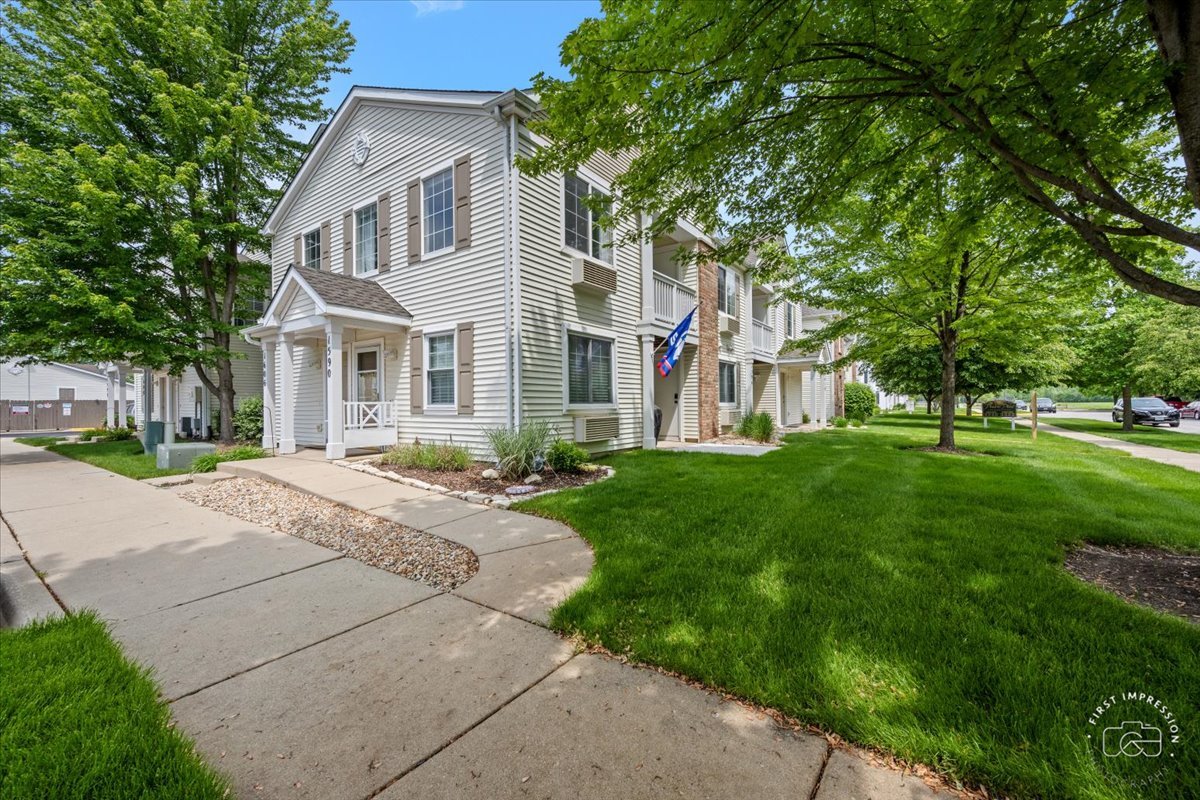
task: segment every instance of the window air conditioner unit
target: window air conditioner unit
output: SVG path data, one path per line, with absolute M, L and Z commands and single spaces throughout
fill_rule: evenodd
M 619 430 L 619 417 L 615 416 L 592 416 L 575 418 L 575 439 L 576 443 L 596 442 L 609 440 L 617 438 Z
M 719 333 L 724 334 L 730 334 L 737 333 L 739 329 L 738 321 L 736 317 L 732 317 L 724 314 L 719 314 Z
M 588 259 L 577 257 L 572 260 L 572 283 L 575 288 L 598 294 L 606 295 L 614 293 L 617 287 L 617 271 L 611 267 Z
M 722 427 L 730 427 L 735 425 L 740 421 L 741 415 L 740 411 L 736 409 L 726 409 L 720 411 L 720 423 Z

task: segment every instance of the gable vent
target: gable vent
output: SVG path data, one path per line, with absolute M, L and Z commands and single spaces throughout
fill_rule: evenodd
M 619 430 L 619 418 L 615 416 L 607 416 L 597 417 L 576 417 L 575 422 L 575 442 L 592 442 L 603 441 L 617 438 Z
M 583 258 L 574 258 L 572 262 L 572 282 L 575 287 L 596 293 L 605 294 L 610 294 L 616 291 L 617 285 L 617 274 L 616 270 L 608 266 Z

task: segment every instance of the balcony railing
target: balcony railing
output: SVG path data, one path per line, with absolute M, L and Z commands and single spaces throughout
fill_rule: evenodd
M 346 430 L 383 429 L 396 427 L 396 403 L 392 401 L 375 401 L 371 402 L 344 402 L 344 426 Z
M 756 353 L 768 356 L 776 356 L 776 351 L 775 336 L 773 327 L 757 320 L 752 320 L 752 350 Z
M 655 321 L 673 327 L 679 323 L 685 315 L 691 311 L 696 305 L 696 292 L 686 286 L 682 283 L 656 272 L 653 276 L 654 306 Z

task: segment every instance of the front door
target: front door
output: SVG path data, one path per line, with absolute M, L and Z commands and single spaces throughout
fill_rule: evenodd
M 380 394 L 381 381 L 379 372 L 380 354 L 378 346 L 367 349 L 355 349 L 355 401 L 360 402 L 377 402 L 381 399 Z
M 784 378 L 785 388 L 784 400 L 785 410 L 785 424 L 790 426 L 802 424 L 803 418 L 803 403 L 802 374 L 800 370 L 793 369 L 787 371 Z

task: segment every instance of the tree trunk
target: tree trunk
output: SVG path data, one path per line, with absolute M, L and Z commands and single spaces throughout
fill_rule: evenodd
M 845 393 L 845 377 L 842 369 L 838 369 L 834 374 L 834 416 L 837 417 L 845 416 L 845 408 L 844 403 Z M 842 346 L 842 340 L 840 339 L 835 342 L 834 346 L 835 358 L 840 359 L 844 354 L 844 350 Z
M 933 398 L 932 394 L 927 394 L 923 396 L 926 402 L 926 411 L 927 415 L 931 415 L 933 411 L 932 405 L 933 403 Z
M 951 327 L 942 332 L 940 345 L 942 366 L 941 404 L 938 448 L 955 449 L 954 419 L 956 407 L 956 367 L 957 331 Z
M 972 414 L 973 405 L 976 399 L 971 395 L 965 394 L 963 395 L 964 399 L 966 408 L 966 416 L 970 417 Z
M 1122 430 L 1128 432 L 1133 431 L 1133 427 L 1134 419 L 1131 406 L 1132 394 L 1131 385 L 1125 384 L 1122 388 L 1122 407 L 1124 410 L 1122 416 Z
M 1179 135 L 1181 152 L 1186 170 L 1186 185 L 1194 206 L 1200 207 L 1200 13 L 1193 3 L 1176 0 L 1147 0 L 1147 14 L 1161 57 L 1168 68 L 1163 79 L 1174 109 L 1174 117 Z

